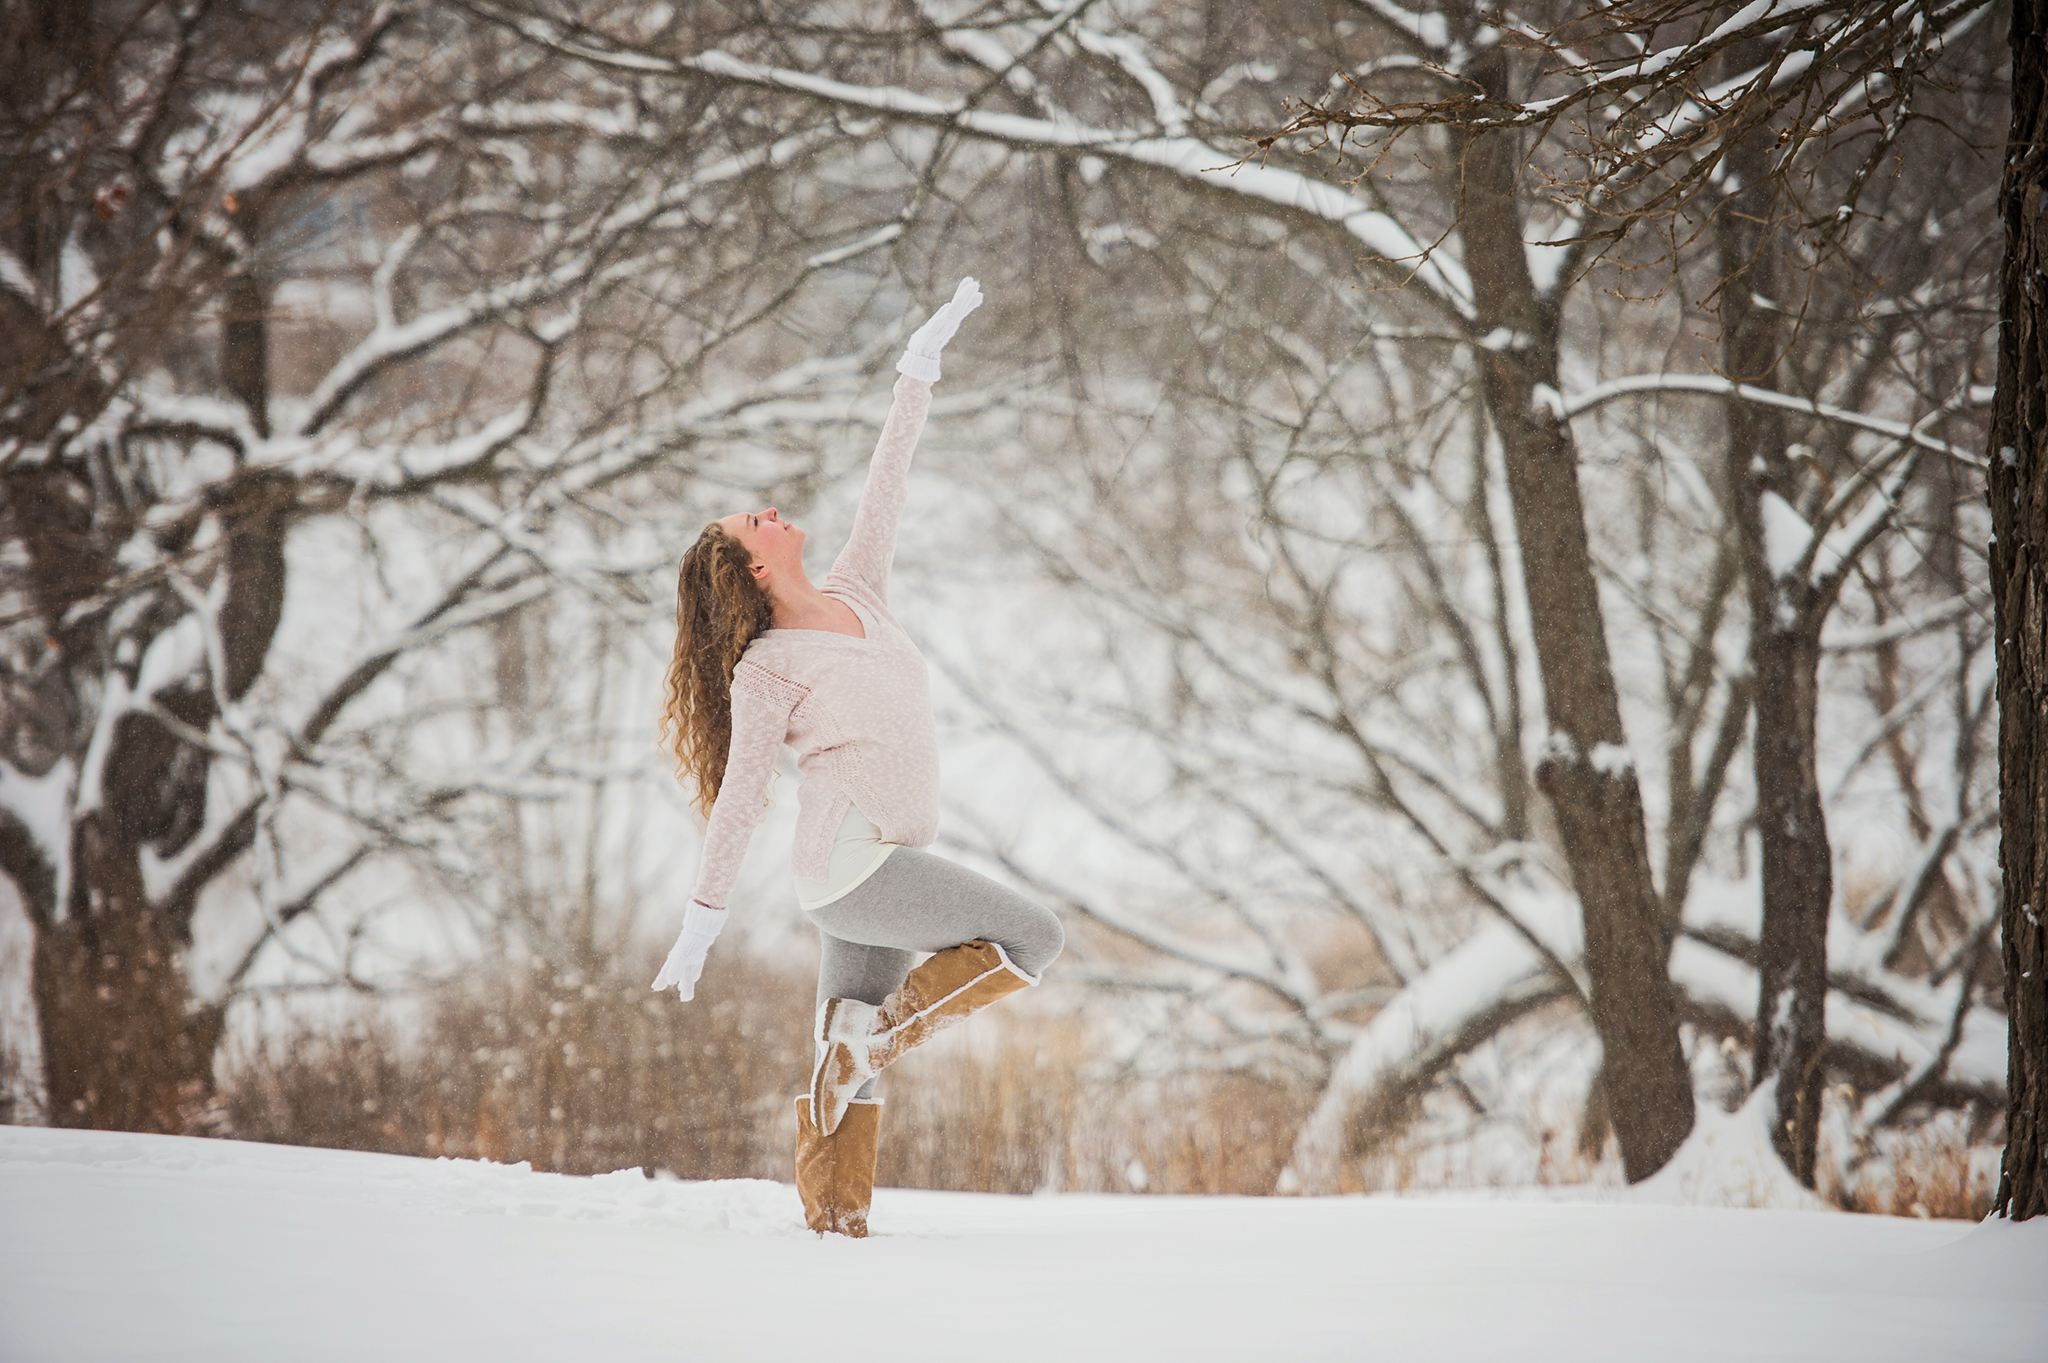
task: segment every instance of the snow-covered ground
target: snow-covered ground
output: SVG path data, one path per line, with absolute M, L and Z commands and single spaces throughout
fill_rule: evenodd
M 9 1360 L 607 1360 L 1206 1359 L 1653 1360 L 2041 1360 L 2048 1335 L 2048 1225 L 1966 1225 L 1795 1211 L 1744 1211 L 1528 1195 L 1265 1199 L 1086 1196 L 1008 1197 L 887 1190 L 877 1193 L 874 1237 L 862 1243 L 804 1233 L 794 1190 L 777 1183 L 649 1181 L 635 1170 L 581 1179 L 484 1164 L 126 1134 L 0 1127 L 0 1357 Z

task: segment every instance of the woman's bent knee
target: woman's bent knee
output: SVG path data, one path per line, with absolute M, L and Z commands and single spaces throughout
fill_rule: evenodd
M 1064 946 L 1064 929 L 1056 914 L 1036 904 L 1031 904 L 1032 912 L 1015 933 L 1015 945 L 1006 944 L 1006 949 L 1017 968 L 1032 976 L 1039 976 L 1061 953 Z

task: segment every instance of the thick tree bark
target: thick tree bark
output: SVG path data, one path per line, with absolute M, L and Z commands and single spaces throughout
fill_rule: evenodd
M 32 989 L 41 1040 L 48 1115 L 53 1125 L 169 1133 L 188 1131 L 200 1120 L 214 1091 L 212 1062 L 225 1014 L 219 1007 L 194 1003 L 183 967 L 183 944 L 168 916 L 150 911 L 143 890 L 136 845 L 111 831 L 97 815 L 86 816 L 73 836 L 74 898 L 91 906 L 37 933 L 33 962 Z
M 1463 134 L 1459 137 L 1463 180 L 1460 223 L 1482 331 L 1503 329 L 1517 341 L 1486 353 L 1481 376 L 1488 410 L 1503 446 L 1552 744 L 1537 781 L 1553 805 L 1583 915 L 1591 1020 L 1603 1046 L 1602 1081 L 1627 1179 L 1638 1182 L 1661 1169 L 1692 1129 L 1694 1113 L 1690 1076 L 1682 1050 L 1667 963 L 1669 944 L 1651 868 L 1640 792 L 1633 763 L 1595 759 L 1627 750 L 1589 545 L 1574 440 L 1559 414 L 1539 399 L 1541 389 L 1557 392 L 1557 318 L 1538 298 L 1524 250 L 1518 197 L 1519 155 L 1514 134 Z M 1507 94 L 1508 58 L 1496 49 L 1475 61 L 1469 73 L 1497 99 Z
M 1991 439 L 1989 498 L 1995 539 L 1990 553 L 1996 620 L 2001 809 L 2002 933 L 2009 1035 L 2007 1141 L 1996 1209 L 2016 1221 L 2048 1213 L 2048 956 L 2041 921 L 2048 910 L 2048 659 L 2048 293 L 2042 286 L 2048 275 L 2048 0 L 2016 0 L 2012 8 L 2013 116 L 2000 204 L 2005 231 L 1999 367 Z
M 1777 578 L 1766 546 L 1761 500 L 1773 494 L 1796 508 L 1800 499 L 1781 412 L 1733 400 L 1727 404 L 1726 495 L 1738 532 L 1749 607 L 1755 725 L 1752 745 L 1761 867 L 1762 911 L 1754 1081 L 1779 1072 L 1773 1139 L 1779 1154 L 1802 1183 L 1813 1187 L 1825 1041 L 1826 943 L 1832 890 L 1831 851 L 1817 769 L 1819 635 L 1828 607 L 1808 574 Z M 1720 203 L 1714 226 L 1722 274 L 1720 309 L 1722 366 L 1728 377 L 1773 388 L 1791 333 L 1784 314 L 1773 302 L 1783 296 L 1780 208 L 1766 150 L 1754 136 L 1729 149 L 1729 175 L 1743 187 Z

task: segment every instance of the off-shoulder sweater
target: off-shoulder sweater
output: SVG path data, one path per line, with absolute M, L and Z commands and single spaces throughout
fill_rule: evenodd
M 735 671 L 732 689 L 732 737 L 724 776 L 711 814 L 694 898 L 713 907 L 725 906 L 752 833 L 764 813 L 768 787 L 782 745 L 794 747 L 802 774 L 793 868 L 799 879 L 825 880 L 833 842 L 850 804 L 872 821 L 885 843 L 921 848 L 934 841 L 938 820 L 938 753 L 925 660 L 887 608 L 887 590 L 912 456 L 929 409 L 931 384 L 905 376 L 898 379 L 849 540 L 819 588 L 855 611 L 866 638 L 816 630 L 769 629 L 750 643 Z

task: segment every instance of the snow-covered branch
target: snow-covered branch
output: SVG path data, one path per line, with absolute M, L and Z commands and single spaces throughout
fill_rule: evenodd
M 1801 413 L 1898 440 L 1976 468 L 1983 468 L 1983 456 L 1928 434 L 1923 428 L 1925 421 L 1908 423 L 1803 398 L 1709 374 L 1657 373 L 1620 377 L 1559 398 L 1561 416 L 1577 417 L 1620 398 L 1661 393 L 1713 395 Z M 1989 402 L 1990 389 L 1970 389 L 1971 400 Z
M 750 62 L 715 49 L 675 62 L 640 54 L 597 49 L 564 36 L 542 20 L 504 18 L 530 39 L 594 65 L 636 73 L 704 77 L 724 84 L 800 95 L 829 107 L 881 115 L 894 120 L 945 129 L 998 144 L 1077 157 L 1086 155 L 1168 173 L 1202 192 L 1233 198 L 1255 209 L 1296 220 L 1309 220 L 1343 231 L 1404 278 L 1413 277 L 1457 317 L 1472 316 L 1471 287 L 1461 265 L 1423 243 L 1386 212 L 1375 209 L 1339 185 L 1293 171 L 1238 164 L 1239 158 L 1189 136 L 1153 136 L 1093 126 L 1071 117 L 1030 117 L 978 109 L 893 86 L 864 86 L 813 73 Z

